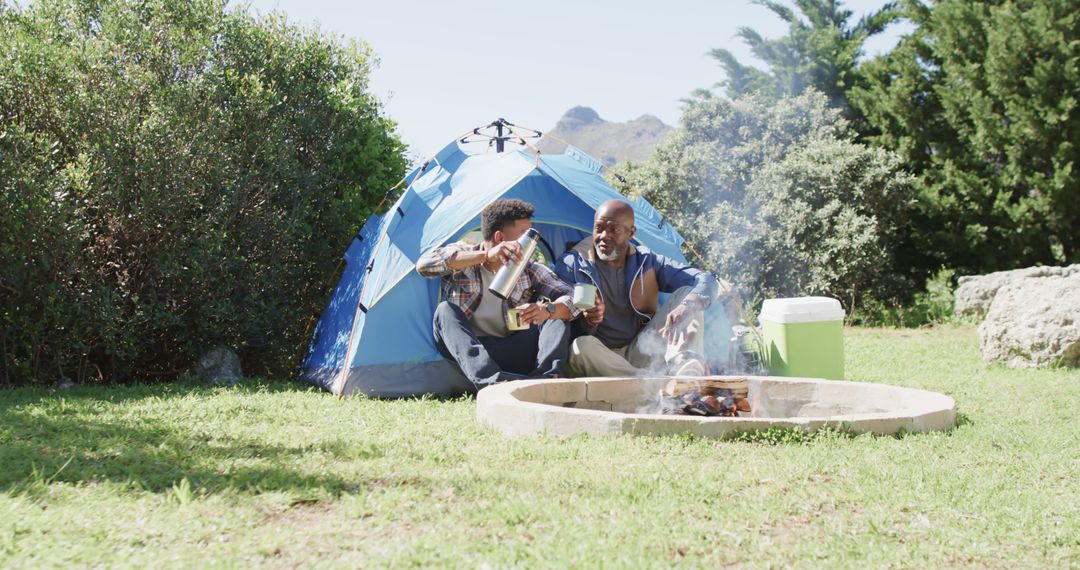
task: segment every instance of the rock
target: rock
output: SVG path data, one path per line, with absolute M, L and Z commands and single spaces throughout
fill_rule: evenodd
M 1025 279 L 1057 276 L 1066 277 L 1072 275 L 1080 275 L 1080 264 L 1062 267 L 1046 266 L 1031 267 L 1016 270 L 996 272 L 984 275 L 959 277 L 958 286 L 955 292 L 955 305 L 954 312 L 956 316 L 976 316 L 980 317 L 986 314 L 998 290 L 1006 284 Z
M 226 347 L 217 347 L 204 354 L 195 365 L 193 371 L 195 376 L 208 385 L 222 384 L 229 386 L 234 386 L 243 378 L 243 374 L 239 357 L 233 351 Z
M 1080 367 L 1080 273 L 1069 276 L 1054 276 L 1019 279 L 998 288 L 985 319 L 978 329 L 982 357 L 987 362 L 998 361 L 1015 368 L 1054 366 Z

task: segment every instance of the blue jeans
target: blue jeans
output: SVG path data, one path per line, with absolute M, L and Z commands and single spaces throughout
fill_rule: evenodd
M 479 389 L 497 381 L 503 371 L 528 376 L 563 376 L 563 370 L 569 355 L 570 330 L 567 321 L 549 320 L 538 326 L 534 325 L 525 330 L 515 331 L 505 337 L 477 336 L 463 310 L 457 305 L 444 301 L 437 306 L 433 319 L 433 329 L 435 341 L 440 352 L 460 369 L 465 376 Z

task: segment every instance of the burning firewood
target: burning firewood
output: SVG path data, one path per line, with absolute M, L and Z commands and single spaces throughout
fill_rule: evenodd
M 748 382 L 746 378 L 734 378 L 720 379 L 704 377 L 700 378 L 684 377 L 686 378 L 674 378 L 669 381 L 664 390 L 668 395 L 676 396 L 695 391 L 708 395 L 712 395 L 724 391 L 745 397 L 748 392 Z
M 660 393 L 662 411 L 666 414 L 679 414 L 705 416 L 737 416 L 739 412 L 751 412 L 751 407 L 747 399 L 748 393 L 748 381 L 744 378 L 723 379 L 697 378 L 676 378 L 671 380 Z

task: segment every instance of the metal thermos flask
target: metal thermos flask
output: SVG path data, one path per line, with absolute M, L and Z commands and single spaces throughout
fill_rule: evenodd
M 522 262 L 511 262 L 501 267 L 496 274 L 489 288 L 490 292 L 502 299 L 506 300 L 522 272 L 531 259 L 540 237 L 540 233 L 531 227 L 517 240 L 522 250 Z

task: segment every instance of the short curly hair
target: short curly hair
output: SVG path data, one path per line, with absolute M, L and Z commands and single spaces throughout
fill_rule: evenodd
M 533 218 L 535 210 L 534 205 L 519 199 L 501 199 L 493 202 L 483 209 L 481 213 L 481 227 L 483 239 L 489 241 L 493 239 L 495 232 L 503 230 L 518 220 Z

